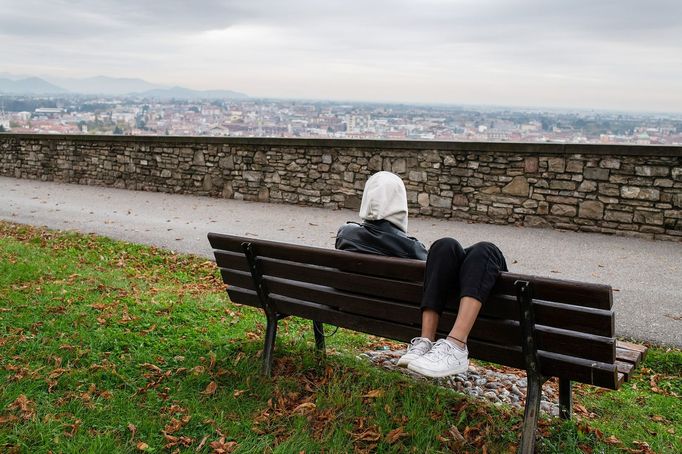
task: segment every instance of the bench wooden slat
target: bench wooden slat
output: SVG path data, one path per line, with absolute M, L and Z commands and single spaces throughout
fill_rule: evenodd
M 406 342 L 410 339 L 419 335 L 420 331 L 418 327 L 391 322 L 377 322 L 377 320 L 359 315 L 344 313 L 326 306 L 277 295 L 270 295 L 278 312 L 320 321 L 353 330 Z M 568 379 L 611 389 L 616 389 L 617 383 L 616 368 L 614 364 L 599 362 L 543 351 L 538 351 L 542 373 L 548 376 L 560 376 Z M 468 344 L 472 356 L 486 361 L 490 361 L 516 368 L 524 368 L 523 357 L 520 347 L 486 343 L 471 339 Z M 440 332 L 440 336 L 443 337 L 448 333 Z
M 257 247 L 258 255 L 283 260 L 341 269 L 351 272 L 359 272 L 366 273 L 369 269 L 374 276 L 399 279 L 406 281 L 423 282 L 424 262 L 419 260 L 403 259 L 366 254 L 352 253 L 345 251 L 304 246 L 213 233 L 209 233 L 208 237 L 212 248 L 242 253 L 241 244 L 246 241 L 251 243 Z
M 341 269 L 347 272 L 356 272 L 414 282 L 422 282 L 425 265 L 423 261 L 387 257 L 289 244 L 256 239 L 209 233 L 208 238 L 214 249 L 224 249 L 235 252 L 241 252 L 241 244 L 246 241 L 251 243 L 256 247 L 258 255 L 278 259 L 319 266 Z M 511 273 L 501 273 L 493 293 L 514 294 L 514 282 L 519 279 L 533 282 L 534 297 L 538 299 L 608 310 L 612 308 L 612 292 L 610 286 Z
M 561 303 L 569 304 L 608 310 L 612 308 L 612 290 L 610 286 L 601 284 L 596 284 L 566 280 L 561 280 L 536 276 L 529 276 L 513 273 L 502 273 L 493 291 L 506 294 L 514 294 L 514 283 L 518 280 L 529 280 L 533 285 L 533 294 L 534 298 Z
M 228 294 L 231 289 L 231 286 L 234 286 L 255 291 L 255 286 L 253 282 L 251 274 L 248 272 L 221 268 L 220 272 L 224 282 L 228 284 Z
M 615 330 L 613 312 L 605 310 L 579 306 L 575 306 L 547 301 L 533 299 L 533 306 L 536 324 L 549 326 L 603 336 L 612 337 Z M 515 296 L 511 295 L 493 294 L 482 308 L 480 313 L 492 317 L 519 320 L 519 306 Z M 458 303 L 453 306 L 453 311 L 457 311 Z
M 619 373 L 622 373 L 624 376 L 624 381 L 628 381 L 633 370 L 635 366 L 632 363 L 616 360 L 615 363 L 617 367 Z
M 636 366 L 638 365 L 641 359 L 641 354 L 638 352 L 626 349 L 619 347 L 619 343 L 616 343 L 616 359 L 624 362 L 628 362 Z
M 261 308 L 261 303 L 256 292 L 253 290 L 247 289 L 231 286 L 228 290 L 228 294 L 232 302 L 239 304 L 246 305 L 254 307 Z
M 243 252 L 235 252 L 223 251 L 215 250 L 214 253 L 216 259 L 216 263 L 218 267 L 229 269 L 233 269 L 241 271 L 245 271 L 250 272 L 249 264 Z
M 283 296 L 331 306 L 341 311 L 418 327 L 421 323 L 421 312 L 418 307 L 408 304 L 381 300 L 376 298 L 361 296 L 331 288 L 277 278 L 265 277 L 265 282 L 270 292 Z M 615 358 L 615 346 L 612 338 L 591 335 L 544 326 L 536 325 L 538 348 L 559 353 L 571 355 L 581 355 L 589 359 L 606 362 L 613 362 Z M 474 324 L 470 337 L 489 342 L 493 341 L 505 345 L 520 345 L 521 333 L 518 321 L 489 318 L 482 313 Z M 446 331 L 454 324 L 456 313 L 446 310 L 439 322 L 439 329 Z
M 642 345 L 620 340 L 618 339 L 616 347 L 620 349 L 635 352 L 639 355 L 637 361 L 634 363 L 637 364 L 645 359 L 648 349 L 647 345 Z
M 353 274 L 333 269 L 288 262 L 259 258 L 258 263 L 263 275 L 288 279 L 337 288 L 343 290 L 347 290 L 372 296 L 381 295 L 385 298 L 406 302 L 421 302 L 422 288 L 421 284 L 407 282 L 391 279 Z

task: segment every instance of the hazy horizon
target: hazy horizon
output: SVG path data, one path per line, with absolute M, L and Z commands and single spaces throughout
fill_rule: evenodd
M 0 35 L 6 43 L 0 72 L 49 78 L 109 76 L 119 78 L 139 78 L 155 84 L 202 90 L 231 90 L 262 99 L 293 99 L 347 102 L 589 110 L 641 113 L 679 113 L 682 109 L 682 2 L 657 0 L 643 4 L 630 0 L 601 2 L 515 1 L 490 0 L 474 4 L 457 0 L 379 1 L 372 2 L 292 0 L 284 4 L 270 0 L 257 2 L 212 0 L 188 3 L 175 0 L 142 2 L 65 0 L 56 2 L 0 0 Z

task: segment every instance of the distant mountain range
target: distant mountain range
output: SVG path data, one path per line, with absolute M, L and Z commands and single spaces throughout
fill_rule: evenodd
M 194 90 L 178 86 L 172 87 L 167 87 L 151 83 L 141 79 L 129 78 L 115 78 L 104 76 L 99 76 L 87 78 L 60 78 L 56 77 L 44 78 L 20 76 L 4 73 L 0 73 L 0 95 L 62 95 L 69 94 L 122 96 L 126 95 L 162 99 L 218 99 L 222 98 L 235 99 L 249 98 L 246 94 L 228 90 Z

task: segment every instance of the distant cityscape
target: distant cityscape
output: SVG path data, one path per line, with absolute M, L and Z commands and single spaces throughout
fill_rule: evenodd
M 183 99 L 168 97 L 113 95 L 106 96 L 61 94 L 57 95 L 0 95 L 0 132 L 58 134 L 168 135 L 177 136 L 315 138 L 507 142 L 664 145 L 682 145 L 682 114 L 641 114 L 617 112 L 451 106 L 261 99 L 242 97 L 235 99 L 215 98 Z

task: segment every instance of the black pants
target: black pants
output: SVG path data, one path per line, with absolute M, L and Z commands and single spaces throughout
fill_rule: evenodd
M 426 264 L 423 299 L 421 305 L 421 309 L 433 309 L 440 315 L 444 308 L 455 306 L 461 298 L 466 296 L 474 298 L 481 302 L 485 303 L 495 283 L 500 271 L 508 271 L 504 256 L 497 246 L 489 242 L 479 242 L 465 249 L 455 240 L 451 238 L 442 238 L 433 243 L 429 251 Z

